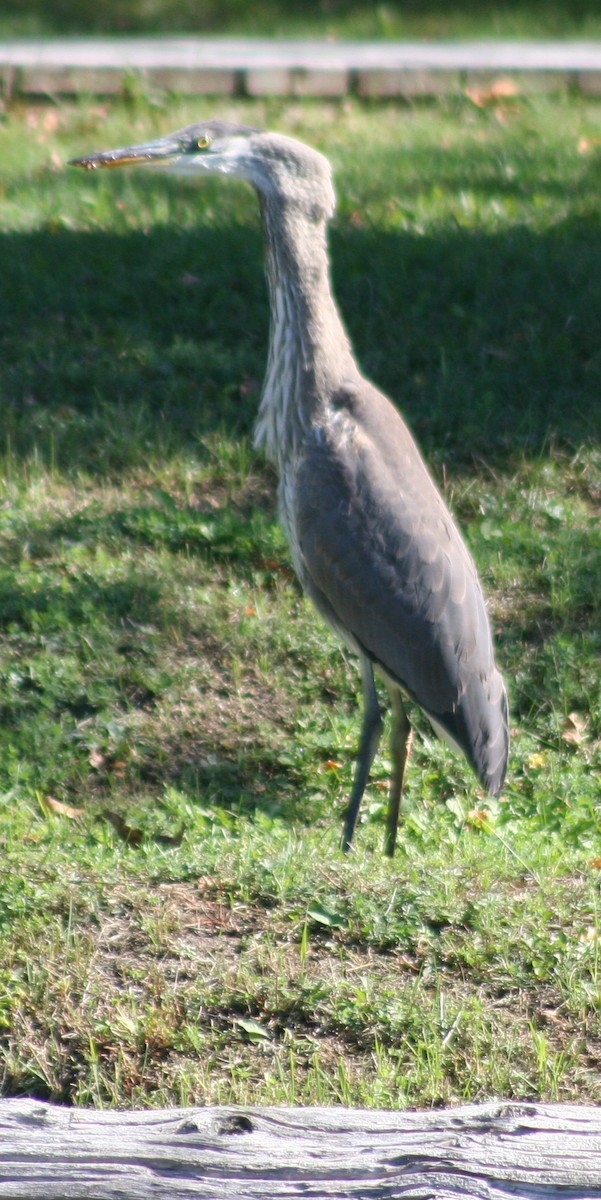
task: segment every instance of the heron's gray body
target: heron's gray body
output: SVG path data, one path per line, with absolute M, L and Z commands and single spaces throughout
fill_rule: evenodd
M 254 441 L 275 461 L 279 472 L 279 507 L 300 582 L 327 622 L 355 652 L 366 657 L 388 680 L 416 700 L 440 730 L 464 751 L 487 790 L 497 794 L 503 783 L 507 757 L 507 710 L 504 683 L 495 663 L 490 626 L 475 565 L 399 411 L 359 371 L 331 293 L 322 208 L 308 213 L 292 203 L 285 214 L 269 200 L 263 201 L 271 316 L 270 355 Z
M 505 690 L 494 660 L 487 613 L 475 566 L 400 417 L 382 395 L 366 384 L 342 387 L 334 399 L 337 410 L 333 421 L 308 431 L 294 464 L 291 482 L 282 482 L 282 517 L 293 547 L 295 563 L 302 584 L 324 617 L 358 653 L 365 654 L 386 678 L 414 698 L 438 727 L 463 749 L 487 789 L 497 793 L 503 781 L 506 759 Z
M 300 583 L 324 618 L 360 658 L 366 701 L 357 771 L 342 844 L 348 849 L 382 725 L 373 679 L 374 666 L 387 682 L 393 707 L 392 777 L 387 849 L 392 854 L 410 730 L 401 698 L 408 694 L 424 709 L 434 725 L 463 751 L 488 792 L 497 795 L 503 786 L 508 754 L 507 700 L 503 681 L 496 666 L 488 615 L 474 562 L 397 408 L 360 373 L 331 291 L 326 241 L 327 222 L 334 210 L 334 194 L 328 160 L 302 143 L 280 136 L 207 121 L 157 143 L 80 160 L 86 166 L 159 159 L 169 156 L 178 171 L 196 168 L 238 175 L 254 185 L 259 194 L 264 225 L 271 318 L 268 364 L 255 439 L 279 468 L 279 509 Z

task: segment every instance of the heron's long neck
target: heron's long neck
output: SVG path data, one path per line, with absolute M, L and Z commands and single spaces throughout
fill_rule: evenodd
M 268 199 L 261 199 L 266 247 L 266 266 L 271 314 L 268 364 L 255 435 L 255 444 L 263 447 L 270 458 L 280 464 L 289 456 L 308 425 L 319 420 L 333 391 L 357 372 L 349 341 L 331 291 L 326 241 L 326 219 L 316 221 L 301 208 L 289 205 L 277 206 Z

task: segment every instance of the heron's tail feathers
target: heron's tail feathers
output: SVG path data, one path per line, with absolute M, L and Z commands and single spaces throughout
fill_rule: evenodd
M 506 689 L 500 672 L 496 669 L 485 679 L 471 680 L 455 709 L 446 713 L 428 714 L 436 731 L 464 753 L 482 784 L 491 795 L 498 796 L 502 790 L 506 774 L 509 752 L 509 740 L 508 703 Z

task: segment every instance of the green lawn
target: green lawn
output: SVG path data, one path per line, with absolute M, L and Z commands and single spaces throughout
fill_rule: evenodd
M 69 34 L 133 34 L 202 33 L 261 36 L 303 36 L 353 38 L 601 38 L 601 14 L 597 0 L 497 0 L 390 0 L 376 4 L 353 0 L 296 0 L 285 4 L 277 0 L 189 0 L 106 0 L 100 5 L 84 0 L 26 0 L 4 0 L 0 17 L 0 36 L 51 36 Z
M 0 248 L 4 286 L 0 294 L 0 805 L 0 1085 L 3 1092 L 97 1105 L 233 1102 L 427 1105 L 498 1096 L 601 1101 L 599 776 L 601 737 L 599 570 L 601 565 L 599 108 L 563 97 L 478 108 L 467 99 L 422 107 L 221 103 L 218 115 L 288 131 L 322 148 L 335 163 L 340 206 L 330 239 L 337 294 L 363 368 L 399 401 L 468 537 L 486 586 L 512 707 L 513 755 L 505 798 L 491 805 L 460 760 L 441 747 L 420 718 L 397 857 L 391 864 L 381 854 L 389 761 L 378 757 L 352 857 L 337 850 L 360 721 L 358 674 L 298 591 L 275 514 L 273 473 L 249 445 L 266 355 L 267 310 L 256 200 L 242 185 L 192 185 L 141 172 L 84 175 L 63 166 L 74 154 L 147 137 L 210 114 L 207 104 L 154 99 L 118 106 L 14 107 L 1 127 Z

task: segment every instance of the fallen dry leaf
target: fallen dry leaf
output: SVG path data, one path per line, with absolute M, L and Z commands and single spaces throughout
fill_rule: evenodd
M 571 712 L 566 718 L 562 726 L 561 733 L 561 737 L 564 742 L 570 745 L 577 746 L 586 741 L 587 731 L 587 719 L 577 712 Z
M 476 106 L 482 108 L 497 104 L 505 100 L 518 96 L 520 91 L 518 83 L 514 79 L 506 78 L 499 78 L 493 82 L 491 86 L 484 88 L 466 88 L 465 93 Z
M 579 154 L 584 155 L 591 153 L 593 149 L 601 144 L 601 139 L 597 137 L 590 137 L 582 136 L 577 143 L 577 150 Z
M 593 926 L 588 926 L 583 934 L 580 936 L 579 941 L 582 943 L 592 943 L 598 940 L 598 930 Z
M 84 810 L 70 805 L 60 801 L 51 796 L 45 796 L 44 801 L 45 805 L 53 812 L 59 815 L 65 816 L 71 819 L 76 819 L 84 814 Z
M 476 828 L 481 828 L 487 825 L 490 821 L 490 811 L 484 808 L 473 808 L 467 815 L 466 822 L 467 824 Z

